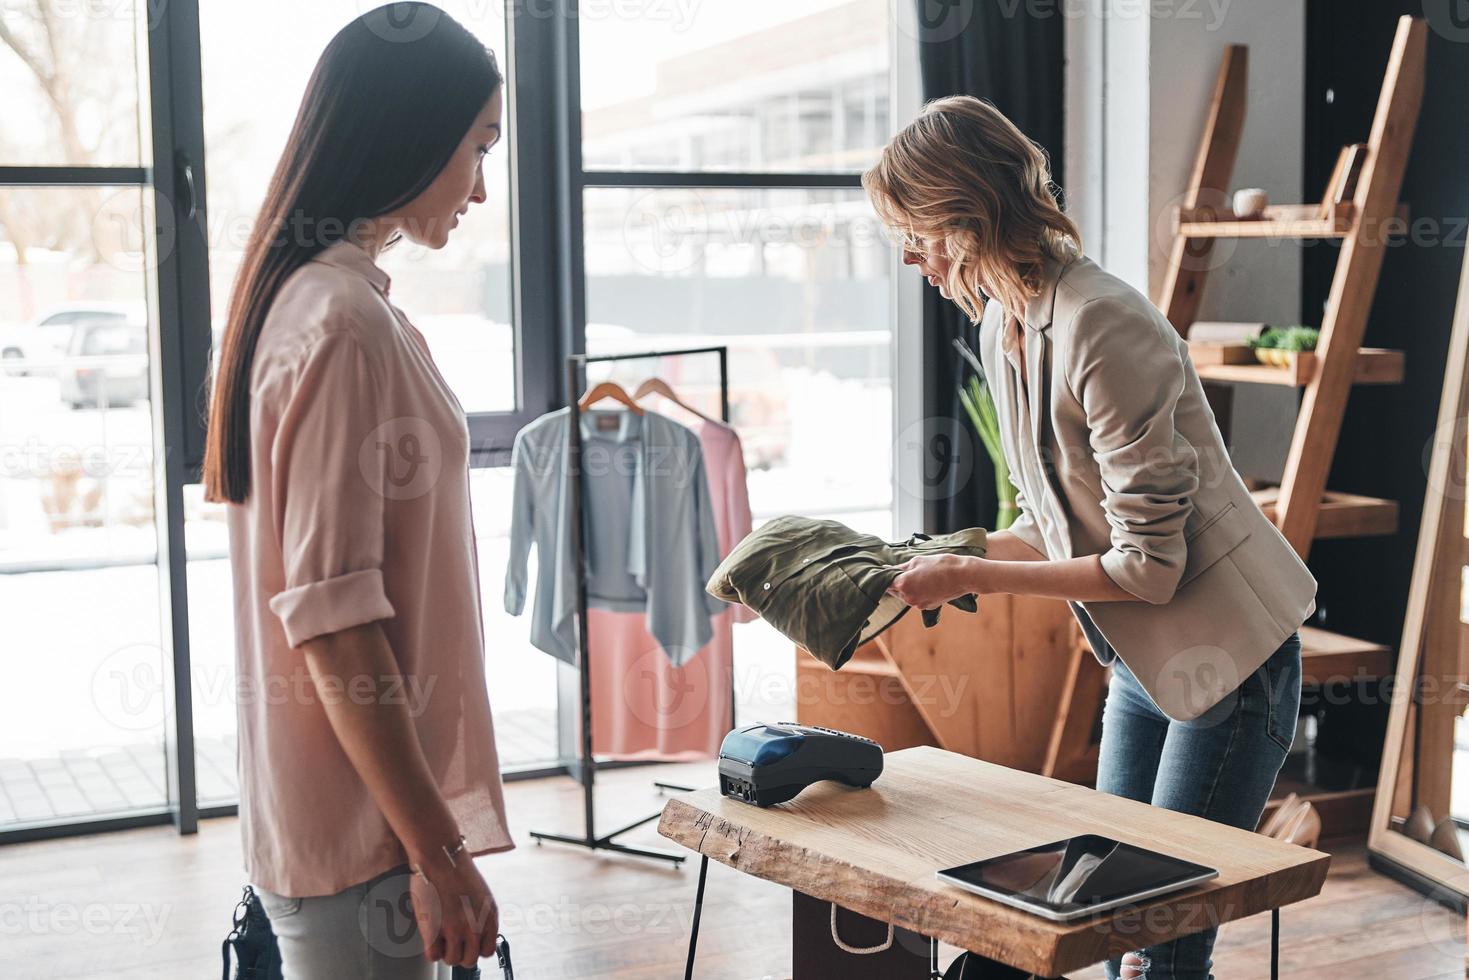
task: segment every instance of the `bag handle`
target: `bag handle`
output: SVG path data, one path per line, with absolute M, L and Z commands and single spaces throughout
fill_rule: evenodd
M 838 933 L 837 916 L 838 904 L 831 903 L 830 929 L 833 942 L 838 948 L 847 953 L 859 955 L 869 955 L 887 951 L 894 943 L 894 927 L 892 923 L 887 923 L 888 931 L 886 940 L 882 944 L 865 948 L 851 947 L 840 938 Z
M 498 934 L 495 951 L 497 964 L 505 980 L 513 980 L 513 967 L 511 963 L 509 945 L 508 941 L 503 934 Z M 482 974 L 478 965 L 471 967 L 453 966 L 451 973 L 453 980 L 481 980 Z

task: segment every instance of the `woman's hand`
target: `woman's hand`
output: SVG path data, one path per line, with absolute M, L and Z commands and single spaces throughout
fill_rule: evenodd
M 428 880 L 414 873 L 410 887 L 414 914 L 424 945 L 424 957 L 431 962 L 441 960 L 451 966 L 475 966 L 480 959 L 494 956 L 498 933 L 498 908 L 490 889 L 467 852 L 461 852 L 454 867 L 443 856 L 420 864 Z
M 888 593 L 897 596 L 909 605 L 922 609 L 938 608 L 948 601 L 963 595 L 982 591 L 977 580 L 977 562 L 963 555 L 942 554 L 930 556 L 917 556 L 900 565 L 888 566 L 903 570 L 888 588 Z
M 409 887 L 427 959 L 468 966 L 479 956 L 492 954 L 498 930 L 498 912 L 491 893 L 466 850 L 452 861 L 441 847 L 457 841 L 459 828 L 426 761 L 406 700 L 390 692 L 401 691 L 402 676 L 381 622 L 374 622 L 309 639 L 304 645 L 307 667 L 334 734 L 400 842 L 408 859 L 419 863 L 429 881 L 415 875 Z

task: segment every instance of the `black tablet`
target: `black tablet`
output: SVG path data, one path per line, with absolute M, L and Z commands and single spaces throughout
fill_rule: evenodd
M 940 871 L 937 877 L 953 885 L 1052 920 L 1065 921 L 1180 889 L 1217 877 L 1218 870 L 1098 835 L 1084 835 Z

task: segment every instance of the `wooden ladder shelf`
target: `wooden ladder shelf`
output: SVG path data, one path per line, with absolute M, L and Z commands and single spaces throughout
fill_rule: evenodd
M 1294 356 L 1289 367 L 1233 363 L 1196 363 L 1200 378 L 1212 381 L 1285 384 L 1305 390 L 1280 485 L 1255 492 L 1257 501 L 1304 561 L 1315 539 L 1395 534 L 1398 522 L 1397 502 L 1328 490 L 1325 485 L 1340 434 L 1348 396 L 1355 384 L 1398 384 L 1404 377 L 1401 351 L 1361 347 L 1389 233 L 1396 223 L 1405 231 L 1397 201 L 1423 94 L 1426 24 L 1422 18 L 1400 18 L 1368 140 L 1345 148 L 1319 204 L 1269 206 L 1260 217 L 1243 218 L 1230 211 L 1227 196 L 1245 118 L 1247 51 L 1244 45 L 1229 45 L 1222 59 L 1190 185 L 1173 216 L 1174 236 L 1159 307 L 1186 340 L 1197 315 L 1215 241 L 1221 238 L 1339 239 L 1341 246 L 1314 353 Z M 1392 667 L 1390 650 L 1381 645 L 1305 627 L 1301 629 L 1306 683 L 1381 676 Z M 1364 828 L 1371 789 L 1351 792 L 1342 816 Z M 1357 828 L 1338 825 L 1336 832 Z
M 1159 306 L 1186 340 L 1197 313 L 1214 241 L 1222 237 L 1265 237 L 1277 239 L 1340 238 L 1342 244 L 1315 351 L 1309 357 L 1298 355 L 1290 368 L 1242 364 L 1201 364 L 1199 376 L 1213 380 L 1287 384 L 1305 389 L 1280 487 L 1271 497 L 1271 513 L 1278 527 L 1304 560 L 1315 537 L 1393 533 L 1396 529 L 1396 503 L 1355 496 L 1343 502 L 1326 493 L 1325 483 L 1340 432 L 1347 399 L 1353 384 L 1401 383 L 1402 352 L 1361 346 L 1388 234 L 1399 215 L 1398 196 L 1422 97 L 1426 24 L 1421 18 L 1400 18 L 1368 142 L 1346 148 L 1320 204 L 1270 206 L 1260 218 L 1242 219 L 1223 206 L 1244 123 L 1248 48 L 1229 45 L 1221 63 L 1209 115 L 1189 188 L 1175 215 L 1175 234 Z

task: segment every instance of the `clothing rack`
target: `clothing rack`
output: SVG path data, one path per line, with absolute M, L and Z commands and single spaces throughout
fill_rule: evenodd
M 594 760 L 592 746 L 591 674 L 587 630 L 587 607 L 584 512 L 582 505 L 581 468 L 580 393 L 583 388 L 582 372 L 588 363 L 624 360 L 656 359 L 665 357 L 717 353 L 719 362 L 720 390 L 720 419 L 727 424 L 729 419 L 728 352 L 727 345 L 601 355 L 572 354 L 566 357 L 566 374 L 569 409 L 568 427 L 570 443 L 567 461 L 567 480 L 574 519 L 571 530 L 576 582 L 575 628 L 577 636 L 581 728 L 579 752 L 579 779 L 583 792 L 584 832 L 579 836 L 533 831 L 529 834 L 536 842 L 551 841 L 600 850 L 629 854 L 681 864 L 686 855 L 659 850 L 629 846 L 616 842 L 616 838 L 657 818 L 660 814 L 655 813 L 602 835 L 595 833 Z M 690 788 L 655 781 L 660 790 L 685 790 Z M 731 724 L 734 718 L 733 667 L 731 663 Z

